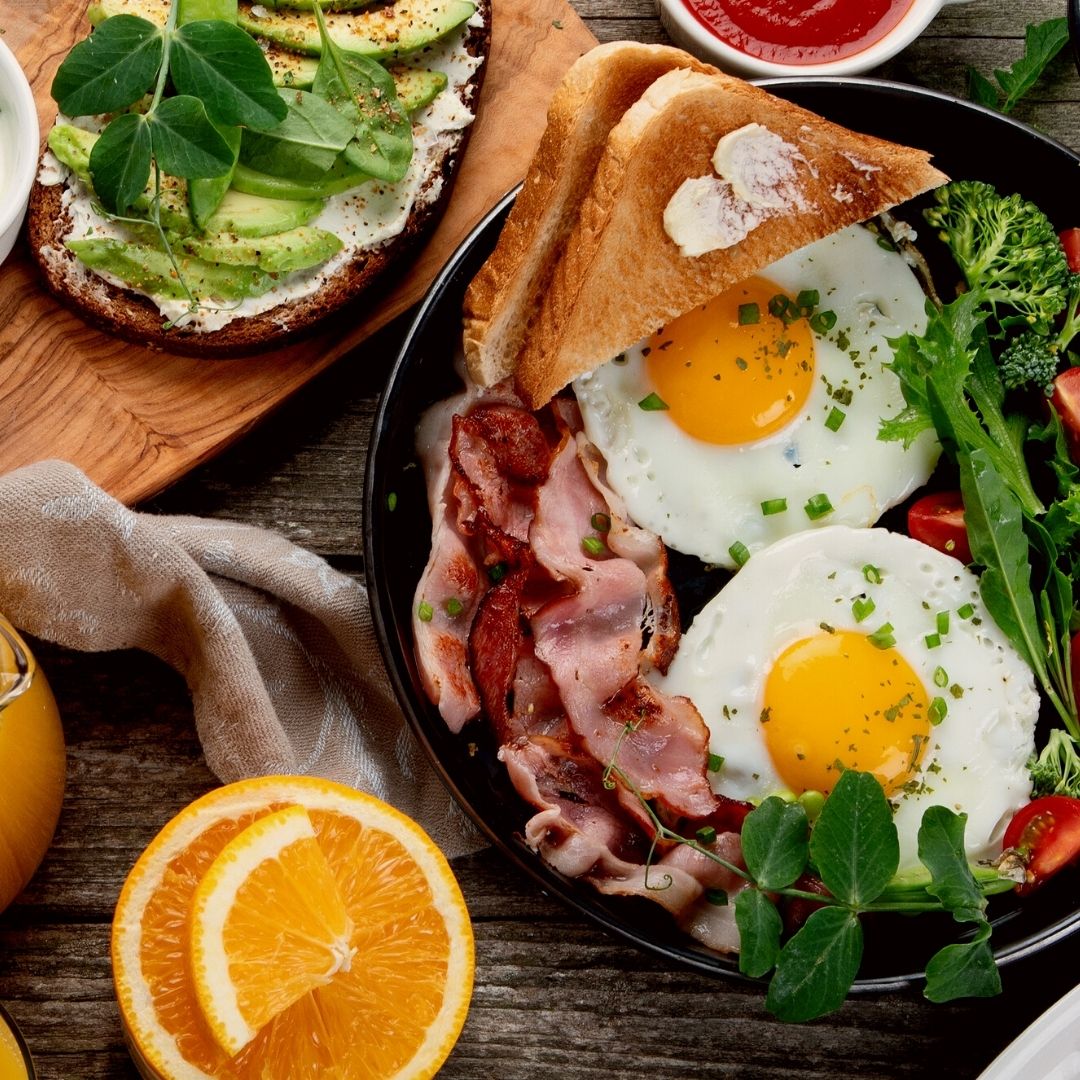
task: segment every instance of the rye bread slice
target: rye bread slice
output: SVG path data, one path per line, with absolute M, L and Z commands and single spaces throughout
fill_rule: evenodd
M 573 379 L 593 369 L 663 325 L 794 250 L 879 213 L 948 180 L 929 163 L 928 153 L 848 130 L 730 76 L 678 69 L 661 76 L 626 113 L 610 134 L 594 178 L 516 361 L 515 376 L 519 396 L 531 408 L 538 408 Z M 768 218 L 734 245 L 695 257 L 684 255 L 664 229 L 664 212 L 671 197 L 686 179 L 713 174 L 712 157 L 720 136 L 752 123 L 761 124 L 797 148 L 802 160 L 798 174 L 806 204 Z
M 202 331 L 177 327 L 165 330 L 163 316 L 152 300 L 136 292 L 115 285 L 82 266 L 62 242 L 73 224 L 63 204 L 64 184 L 47 186 L 36 181 L 31 193 L 27 220 L 30 249 L 50 291 L 89 322 L 110 333 L 153 349 L 210 358 L 240 356 L 273 348 L 314 331 L 321 322 L 372 289 L 415 250 L 434 227 L 450 195 L 454 175 L 473 126 L 445 133 L 444 142 L 422 183 L 402 232 L 368 250 L 359 250 L 314 293 L 298 300 L 289 300 L 255 315 L 234 319 L 218 330 Z M 477 0 L 483 24 L 468 28 L 462 44 L 469 55 L 486 60 L 490 50 L 492 0 Z M 486 63 L 481 63 L 461 91 L 463 104 L 475 113 Z

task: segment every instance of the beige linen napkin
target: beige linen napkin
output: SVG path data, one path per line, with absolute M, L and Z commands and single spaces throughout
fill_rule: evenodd
M 196 727 L 210 768 L 224 781 L 271 773 L 318 775 L 348 784 L 386 800 L 421 823 L 449 857 L 480 848 L 482 838 L 446 792 L 408 728 L 394 699 L 376 643 L 365 588 L 315 555 L 266 530 L 226 522 L 132 512 L 92 484 L 78 469 L 52 460 L 0 475 L 0 608 L 21 630 L 80 651 L 145 648 L 184 675 L 192 694 Z

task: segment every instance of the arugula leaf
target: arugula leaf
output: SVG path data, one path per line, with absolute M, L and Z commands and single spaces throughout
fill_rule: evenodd
M 780 939 L 783 927 L 780 915 L 775 905 L 761 891 L 751 886 L 740 891 L 735 898 L 735 916 L 740 935 L 739 970 L 744 974 L 755 978 L 763 976 L 773 968 L 780 950 Z
M 883 891 L 899 866 L 899 845 L 897 831 L 883 790 L 873 774 L 846 770 L 825 802 L 810 838 L 811 857 L 826 888 L 839 900 L 856 908 L 865 907 Z
M 149 179 L 152 163 L 152 144 L 150 127 L 145 117 L 135 114 L 126 114 L 117 118 L 108 125 L 94 144 L 89 157 L 89 167 L 94 191 L 107 211 L 122 214 L 143 194 Z
M 834 1011 L 842 1005 L 857 973 L 863 950 L 862 930 L 857 914 L 842 907 L 830 906 L 814 911 L 803 926 L 786 944 L 780 952 L 766 998 L 766 1008 L 781 1020 L 796 1022 L 812 1019 Z
M 977 104 L 993 109 L 997 109 L 999 100 L 999 92 L 992 82 L 972 67 L 968 67 L 967 71 L 968 83 L 968 98 Z
M 991 931 L 990 923 L 981 919 L 975 936 L 971 942 L 946 946 L 937 952 L 927 964 L 924 997 L 938 1004 L 961 997 L 990 997 L 1001 993 L 1000 975 L 988 943 Z
M 288 107 L 288 112 L 282 123 L 267 131 L 244 130 L 240 158 L 249 167 L 268 174 L 296 179 L 319 179 L 333 166 L 338 156 L 353 137 L 354 127 L 331 105 L 315 94 L 296 90 L 282 90 L 281 94 Z
M 1077 486 L 1080 481 L 1080 469 L 1072 461 L 1061 417 L 1055 408 L 1049 408 L 1046 426 L 1041 427 L 1037 424 L 1031 424 L 1028 433 L 1028 441 L 1045 443 L 1047 447 L 1039 454 L 1044 458 L 1057 479 L 1059 497 L 1068 498 L 1075 495 Z
M 1028 541 L 1024 531 L 1021 504 L 994 467 L 986 451 L 980 449 L 959 456 L 961 490 L 965 509 L 965 522 L 974 561 L 985 568 L 980 576 L 980 592 L 987 609 L 999 627 L 1030 665 L 1043 685 L 1048 686 L 1045 654 L 1032 591 Z
M 342 51 L 328 33 L 319 3 L 314 3 L 314 9 L 321 37 L 322 53 L 313 83 L 313 91 L 334 105 L 355 127 L 355 137 L 345 149 L 345 160 L 366 174 L 389 183 L 396 183 L 405 176 L 413 154 L 412 129 L 410 119 L 399 101 L 393 78 L 381 64 L 366 56 Z
M 1000 106 L 1000 112 L 1008 113 L 1035 84 L 1046 68 L 1068 42 L 1069 38 L 1067 18 L 1054 18 L 1039 24 L 1027 25 L 1025 35 L 1025 52 L 1009 70 L 995 70 L 994 75 L 1005 97 Z
M 52 83 L 51 92 L 61 111 L 71 117 L 113 112 L 127 107 L 143 97 L 155 80 L 162 62 L 164 46 L 164 36 L 161 28 L 140 17 L 122 14 L 107 19 L 98 26 L 89 37 L 76 45 L 61 64 Z
M 284 119 L 288 110 L 274 85 L 271 70 L 261 49 L 252 37 L 238 27 L 219 20 L 202 20 L 182 25 L 171 37 L 170 72 L 177 92 L 201 98 L 211 120 L 222 125 L 243 125 L 263 129 L 271 128 Z
M 212 124 L 201 101 L 185 94 L 162 100 L 146 117 L 151 133 L 154 157 L 160 169 L 173 176 L 188 178 L 206 178 L 226 175 L 234 166 L 233 152 L 227 142 Z
M 770 796 L 746 816 L 742 830 L 742 851 L 747 868 L 761 888 L 771 891 L 791 885 L 805 869 L 808 856 L 808 822 L 804 808 L 796 803 L 788 803 L 776 796 Z
M 968 815 L 955 813 L 943 806 L 937 805 L 926 808 L 918 834 L 918 857 L 930 872 L 932 880 L 926 887 L 927 893 L 939 899 L 946 910 L 952 912 L 956 921 L 963 922 L 980 920 L 986 907 L 986 900 L 976 881 L 969 865 L 964 847 L 964 832 Z

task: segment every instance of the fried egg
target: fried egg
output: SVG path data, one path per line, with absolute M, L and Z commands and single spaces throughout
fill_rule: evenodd
M 573 383 L 588 436 L 606 459 L 608 483 L 624 498 L 631 517 L 676 549 L 717 565 L 735 566 L 734 546 L 753 552 L 790 533 L 831 524 L 866 526 L 929 479 L 940 449 L 933 432 L 924 432 L 910 448 L 877 440 L 879 421 L 904 407 L 899 380 L 883 366 L 893 358 L 887 339 L 925 329 L 925 296 L 903 257 L 862 226 L 853 226 L 798 251 L 673 322 L 619 357 Z
M 909 538 L 881 530 L 836 526 L 788 537 L 756 555 L 694 619 L 666 676 L 654 679 L 664 692 L 689 696 L 711 731 L 711 751 L 725 760 L 713 777 L 714 789 L 739 800 L 759 800 L 776 793 L 829 792 L 843 768 L 873 772 L 891 802 L 900 837 L 901 869 L 917 866 L 917 834 L 924 809 L 937 803 L 968 815 L 965 844 L 971 860 L 996 857 L 1007 822 L 1032 794 L 1026 763 L 1033 752 L 1039 701 L 1031 671 L 982 607 L 976 577 L 958 561 Z

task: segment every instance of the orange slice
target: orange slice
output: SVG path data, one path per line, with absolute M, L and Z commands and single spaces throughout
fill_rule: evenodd
M 473 984 L 473 942 L 467 911 L 449 865 L 417 824 L 377 800 L 331 782 L 308 778 L 268 777 L 223 787 L 191 805 L 166 826 L 138 861 L 121 893 L 113 928 L 113 968 L 121 1014 L 135 1057 L 149 1075 L 173 1078 L 376 1080 L 430 1078 L 448 1055 L 464 1023 Z

